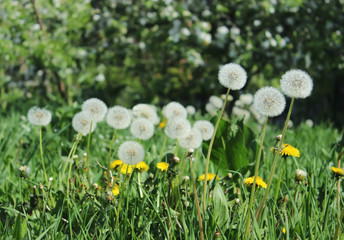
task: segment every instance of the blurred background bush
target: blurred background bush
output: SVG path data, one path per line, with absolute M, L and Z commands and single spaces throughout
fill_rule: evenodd
M 292 68 L 299 68 L 308 72 L 314 80 L 314 89 L 311 97 L 303 101 L 295 106 L 294 122 L 311 118 L 316 121 L 330 120 L 340 127 L 344 120 L 343 108 L 344 104 L 344 55 L 343 50 L 344 0 L 288 0 L 227 1 L 207 0 L 192 1 L 152 0 L 139 1 L 129 0 L 3 0 L 0 4 L 0 88 L 1 106 L 3 110 L 13 107 L 17 107 L 26 103 L 58 106 L 82 101 L 90 97 L 99 97 L 109 105 L 119 104 L 130 107 L 139 102 L 153 103 L 161 106 L 172 100 L 179 101 L 185 105 L 192 104 L 198 108 L 203 109 L 210 95 L 219 95 L 226 90 L 218 83 L 217 74 L 220 65 L 230 62 L 240 63 L 247 71 L 249 77 L 247 86 L 239 93 L 254 93 L 259 87 L 267 85 L 279 86 L 279 79 L 284 72 Z M 239 92 L 233 92 L 234 98 L 238 98 Z

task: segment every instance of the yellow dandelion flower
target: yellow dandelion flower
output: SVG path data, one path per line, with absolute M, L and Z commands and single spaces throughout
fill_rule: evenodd
M 114 169 L 122 165 L 124 163 L 122 161 L 118 159 L 118 160 L 113 161 L 110 166 L 111 169 Z
M 217 174 L 209 173 L 207 175 L 207 181 L 213 180 L 215 177 L 216 176 L 216 180 L 217 180 L 221 179 L 217 176 L 216 175 Z M 205 174 L 201 174 L 203 175 L 199 176 L 198 181 L 204 181 L 205 177 Z
M 339 177 L 343 177 L 344 176 L 344 172 L 342 168 L 331 167 L 330 169 L 335 176 Z
M 169 166 L 169 164 L 165 162 L 160 162 L 156 164 L 156 167 L 162 171 L 167 171 Z
M 149 167 L 144 161 L 141 161 L 141 162 L 135 165 L 135 169 L 139 170 L 141 172 L 148 171 Z
M 164 128 L 166 126 L 167 120 L 165 117 L 162 121 L 163 122 L 160 122 L 158 126 L 160 127 L 158 128 Z
M 115 196 L 119 195 L 119 185 L 115 184 L 115 185 L 112 190 L 113 196 Z
M 259 188 L 260 186 L 264 188 L 267 188 L 267 184 L 258 176 L 257 175 L 256 184 Z M 243 181 L 244 185 L 249 186 L 251 186 L 252 185 L 254 180 L 254 176 L 251 177 L 247 178 L 246 177 Z
M 286 232 L 286 230 L 284 226 L 282 230 L 283 234 L 287 233 Z
M 121 168 L 120 169 L 120 173 L 125 174 L 131 174 L 133 171 L 135 166 L 134 165 L 122 164 Z
M 300 157 L 300 153 L 298 149 L 288 144 L 283 144 L 283 148 L 280 154 L 284 157 L 292 156 L 299 157 Z

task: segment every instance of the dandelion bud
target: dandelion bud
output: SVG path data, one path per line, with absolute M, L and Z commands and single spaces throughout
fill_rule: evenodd
M 50 177 L 49 180 L 51 183 L 53 181 L 53 177 Z
M 282 139 L 282 134 L 276 136 L 276 140 L 279 141 Z
M 39 186 L 39 187 L 41 190 L 45 188 L 44 187 L 40 181 Z
M 94 183 L 93 186 L 95 189 L 98 189 L 98 184 L 96 183 Z
M 78 155 L 74 155 L 73 158 L 74 159 L 78 159 Z
M 188 176 L 184 176 L 183 179 L 183 181 L 188 182 L 190 179 L 190 177 Z
M 230 180 L 233 176 L 232 175 L 232 174 L 233 173 L 228 173 L 227 176 Z
M 295 177 L 296 181 L 302 182 L 307 176 L 307 172 L 304 171 L 299 169 L 296 169 L 296 175 Z
M 219 71 L 218 76 L 219 81 L 224 87 L 229 88 L 232 90 L 238 90 L 242 88 L 243 88 L 246 83 L 247 78 L 247 74 L 245 70 L 238 64 L 234 63 L 229 63 L 222 66 Z
M 176 156 L 174 156 L 173 159 L 176 163 L 179 163 L 180 162 L 180 158 Z
M 238 198 L 235 199 L 236 204 L 239 204 L 240 203 L 240 199 Z
M 152 173 L 150 173 L 149 176 L 149 178 L 153 179 L 154 178 L 154 174 Z
M 194 149 L 193 148 L 189 148 L 188 151 L 189 154 L 193 154 L 194 153 Z

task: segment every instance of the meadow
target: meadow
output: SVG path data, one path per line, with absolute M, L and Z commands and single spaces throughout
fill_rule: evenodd
M 308 120 L 296 126 L 289 124 L 292 113 L 292 104 L 303 104 L 298 100 L 311 94 L 312 88 L 302 95 L 286 99 L 277 89 L 266 88 L 261 100 L 257 91 L 244 109 L 238 112 L 243 103 L 231 102 L 230 90 L 244 87 L 233 84 L 241 75 L 229 74 L 229 79 L 223 79 L 219 73 L 220 84 L 228 88 L 226 96 L 209 98 L 208 112 L 204 113 L 190 106 L 186 108 L 177 102 L 172 102 L 162 108 L 146 104 L 138 104 L 129 109 L 119 106 L 109 108 L 99 99 L 90 99 L 81 104 L 76 102 L 69 106 L 46 105 L 44 110 L 37 107 L 3 112 L 0 127 L 1 176 L 0 181 L 0 229 L 2 239 L 334 239 L 344 239 L 342 231 L 344 210 L 341 159 L 343 152 L 343 135 L 329 123 L 314 125 Z M 248 114 L 255 109 L 266 117 L 260 118 Z M 283 113 L 286 120 L 274 121 L 273 117 Z M 226 105 L 236 105 L 237 110 L 228 111 Z M 203 120 L 209 127 L 196 128 Z M 282 91 L 290 95 L 286 87 L 282 85 Z

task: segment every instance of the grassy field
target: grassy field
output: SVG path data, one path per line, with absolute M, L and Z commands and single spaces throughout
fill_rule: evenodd
M 112 170 L 113 179 L 112 188 L 120 191 L 108 192 L 109 188 L 107 164 L 113 130 L 104 121 L 99 123 L 95 131 L 91 136 L 88 156 L 91 165 L 87 169 L 87 150 L 88 136 L 83 136 L 76 150 L 70 176 L 68 180 L 69 154 L 73 147 L 76 134 L 71 125 L 72 116 L 77 111 L 75 107 L 60 107 L 52 111 L 53 115 L 52 121 L 47 127 L 43 127 L 42 144 L 48 183 L 45 179 L 41 160 L 39 127 L 30 124 L 27 119 L 27 109 L 2 113 L 0 124 L 0 219 L 1 239 L 200 239 L 200 231 L 196 199 L 194 194 L 187 150 L 178 147 L 175 140 L 168 139 L 163 154 L 165 135 L 162 127 L 156 126 L 154 135 L 151 139 L 141 142 L 145 151 L 144 161 L 150 166 L 148 172 L 135 170 L 130 174 L 120 173 L 117 169 Z M 244 124 L 241 119 L 232 118 L 221 120 L 220 128 L 216 136 L 209 171 L 219 176 L 208 183 L 207 207 L 204 212 L 202 200 L 203 182 L 196 179 L 205 172 L 205 162 L 209 141 L 204 142 L 201 148 L 195 150 L 192 161 L 205 239 L 334 239 L 337 230 L 337 239 L 344 239 L 344 235 L 341 233 L 344 203 L 343 198 L 343 186 L 330 170 L 330 166 L 336 166 L 340 147 L 341 133 L 329 124 L 322 124 L 311 127 L 304 123 L 287 130 L 285 142 L 299 149 L 301 157 L 279 158 L 271 189 L 259 222 L 252 218 L 248 235 L 245 234 L 248 212 L 255 212 L 265 192 L 263 187 L 257 188 L 252 209 L 248 210 L 249 206 L 250 187 L 243 184 L 243 180 L 254 175 L 254 164 L 256 157 L 257 145 L 260 141 L 261 126 L 252 120 Z M 276 136 L 282 133 L 282 126 L 268 124 L 259 171 L 259 175 L 266 183 L 269 179 L 274 155 L 270 148 L 274 146 Z M 118 130 L 113 148 L 111 161 L 118 159 L 117 151 L 120 144 L 127 140 L 135 140 L 129 130 Z M 297 183 L 295 179 L 296 168 L 307 171 L 306 179 Z M 167 171 L 161 171 L 155 165 L 162 160 L 171 164 Z M 244 151 L 248 165 L 242 166 L 231 157 L 241 157 Z M 210 115 L 202 116 L 198 113 L 188 119 L 192 122 L 201 119 L 210 119 Z M 172 153 L 180 158 L 179 163 L 170 159 Z M 244 133 L 243 137 L 239 137 L 240 132 Z M 227 154 L 220 157 L 215 154 Z

